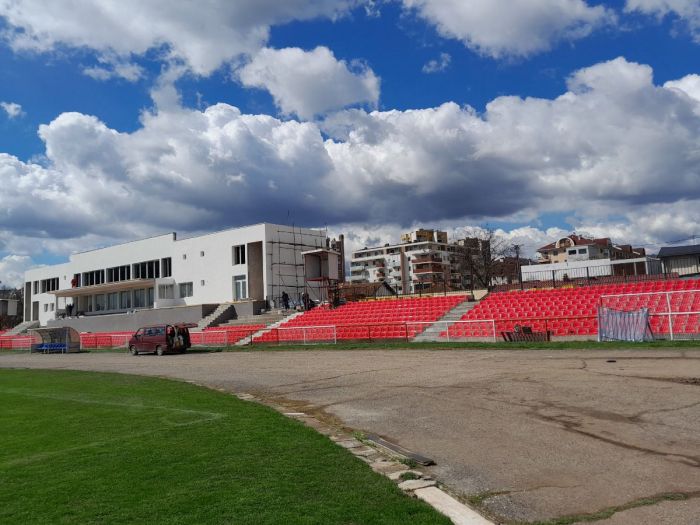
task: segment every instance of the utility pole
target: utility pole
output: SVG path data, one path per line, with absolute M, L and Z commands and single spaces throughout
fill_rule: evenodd
M 521 246 L 517 244 L 516 244 L 512 246 L 514 250 L 516 255 L 516 271 L 518 278 L 521 290 L 523 290 L 523 285 L 521 272 L 520 261 L 520 250 Z

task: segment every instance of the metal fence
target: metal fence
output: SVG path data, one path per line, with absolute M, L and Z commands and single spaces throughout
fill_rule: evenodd
M 648 308 L 652 333 L 656 339 L 685 340 L 700 339 L 700 290 L 679 290 L 622 294 L 607 294 L 600 297 L 600 306 L 625 311 L 633 311 L 642 308 Z
M 530 274 L 532 278 L 526 281 L 494 285 L 490 290 L 494 292 L 503 292 L 517 290 L 526 290 L 538 288 L 560 288 L 597 285 L 621 284 L 648 281 L 669 280 L 678 279 L 678 273 L 642 275 L 595 275 L 585 274 L 586 268 L 570 270 L 549 270 Z

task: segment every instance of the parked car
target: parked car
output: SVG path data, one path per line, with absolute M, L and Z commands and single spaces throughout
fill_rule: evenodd
M 130 338 L 128 345 L 129 350 L 132 355 L 137 355 L 141 352 L 151 352 L 160 355 L 171 352 L 184 352 L 191 347 L 189 328 L 197 326 L 193 324 L 181 323 L 179 324 L 169 324 L 157 325 L 139 328 L 135 334 Z

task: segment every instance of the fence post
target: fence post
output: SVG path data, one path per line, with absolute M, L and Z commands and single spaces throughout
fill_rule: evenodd
M 553 288 L 556 288 L 556 283 L 555 270 L 552 270 L 552 284 Z
M 666 295 L 668 313 L 669 331 L 671 340 L 674 340 L 674 336 L 672 322 L 671 305 L 670 296 L 670 292 L 667 292 Z
M 408 334 L 408 323 L 406 322 L 404 322 L 405 334 L 405 339 L 407 343 L 409 339 Z
M 496 324 L 495 320 L 492 319 L 492 321 L 493 337 L 494 343 L 497 342 L 496 329 Z
M 306 327 L 302 327 L 303 335 L 303 344 L 305 345 L 307 344 L 307 340 Z
M 448 325 L 446 327 L 447 341 L 448 343 L 451 342 L 449 330 L 450 329 L 450 325 L 446 323 L 444 324 Z

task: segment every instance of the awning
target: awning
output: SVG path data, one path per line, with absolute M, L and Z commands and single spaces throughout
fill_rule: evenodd
M 156 279 L 139 279 L 137 280 L 132 280 L 88 286 L 77 287 L 49 292 L 57 297 L 73 297 L 100 294 L 117 292 L 150 287 L 154 287 L 156 283 Z

